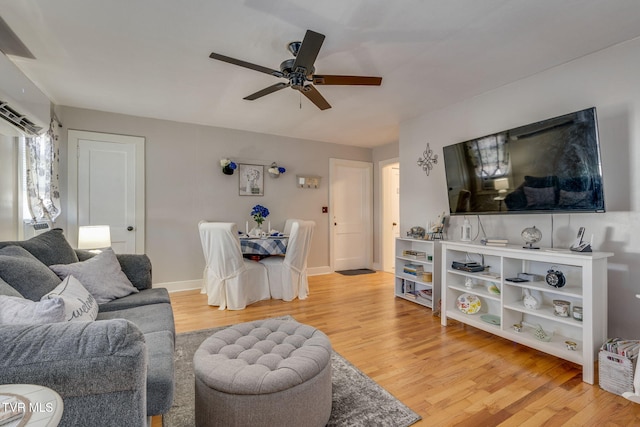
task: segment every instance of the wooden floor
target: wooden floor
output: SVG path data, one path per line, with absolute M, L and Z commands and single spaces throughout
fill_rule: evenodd
M 206 296 L 194 290 L 171 294 L 177 333 L 290 314 L 298 321 L 318 327 L 330 337 L 334 349 L 422 417 L 414 426 L 640 426 L 640 405 L 581 381 L 581 367 L 454 321 L 447 328 L 440 326 L 440 318 L 433 316 L 431 310 L 393 296 L 393 275 L 379 272 L 360 276 L 345 276 L 334 274 L 310 277 L 310 295 L 308 299 L 289 302 L 274 300 L 259 302 L 239 311 L 222 311 L 206 305 Z M 153 426 L 161 426 L 159 417 L 155 416 Z

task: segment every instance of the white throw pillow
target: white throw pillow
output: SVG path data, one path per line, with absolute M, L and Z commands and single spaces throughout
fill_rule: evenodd
M 76 263 L 51 265 L 50 267 L 61 279 L 71 275 L 78 279 L 96 300 L 99 305 L 130 294 L 140 292 L 132 284 L 122 270 L 120 264 L 111 248 L 107 248 L 100 253 L 93 257 L 84 261 Z
M 55 323 L 64 321 L 65 310 L 64 303 L 60 298 L 55 298 L 44 301 L 32 301 L 21 297 L 0 295 L 0 324 L 44 324 Z
M 80 282 L 74 276 L 67 276 L 54 290 L 42 297 L 41 301 L 56 299 L 61 299 L 64 301 L 65 313 L 65 320 L 70 321 L 94 321 L 98 313 L 98 305 L 95 299 Z

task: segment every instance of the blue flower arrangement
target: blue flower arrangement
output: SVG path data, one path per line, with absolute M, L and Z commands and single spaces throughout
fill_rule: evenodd
M 223 173 L 229 175 L 233 175 L 233 174 L 237 167 L 237 164 L 227 158 L 225 158 L 220 160 L 220 162 L 222 169 Z
M 276 162 L 272 163 L 268 170 L 269 174 L 273 177 L 276 178 L 280 176 L 278 175 L 285 173 L 286 169 L 283 167 L 278 167 L 276 163 L 274 163 Z
M 261 226 L 266 217 L 269 216 L 269 209 L 261 205 L 256 205 L 252 208 L 251 215 L 254 220 L 255 220 L 259 227 L 260 226 Z

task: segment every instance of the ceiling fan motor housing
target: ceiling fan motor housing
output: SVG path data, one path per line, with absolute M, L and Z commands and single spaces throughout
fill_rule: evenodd
M 292 69 L 295 63 L 295 58 L 291 58 L 293 59 L 288 59 L 284 61 L 280 64 L 280 69 L 284 76 L 289 79 L 291 74 L 300 74 L 310 79 L 315 71 L 315 67 L 311 67 L 311 69 L 307 70 L 299 66 L 297 70 Z

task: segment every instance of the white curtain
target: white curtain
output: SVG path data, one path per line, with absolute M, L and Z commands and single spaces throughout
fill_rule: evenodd
M 58 123 L 53 119 L 48 131 L 40 135 L 26 138 L 25 146 L 26 166 L 27 205 L 33 221 L 44 220 L 54 221 L 60 214 L 60 201 L 58 169 L 59 165 L 59 144 Z

